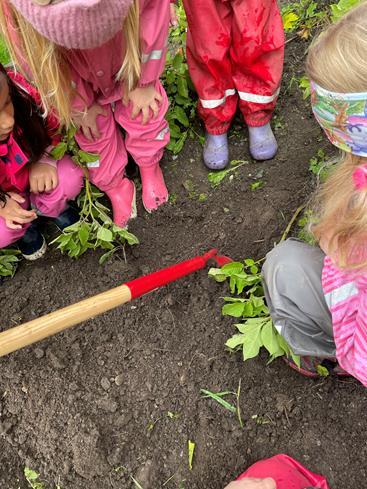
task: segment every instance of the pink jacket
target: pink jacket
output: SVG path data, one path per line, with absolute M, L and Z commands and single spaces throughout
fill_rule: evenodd
M 124 43 L 122 31 L 99 48 L 83 50 L 69 50 L 66 55 L 71 67 L 73 80 L 78 94 L 73 103 L 73 109 L 82 110 L 96 101 L 103 105 L 119 100 L 122 96 L 122 85 L 114 79 L 122 64 L 124 53 Z M 140 0 L 140 34 L 142 57 L 142 71 L 139 86 L 144 86 L 155 83 L 159 78 L 165 65 L 170 14 L 170 0 Z
M 7 142 L 0 144 L 0 190 L 7 192 L 13 191 L 16 192 L 23 192 L 29 187 L 29 173 L 28 156 L 23 152 L 20 141 L 15 141 L 12 133 Z M 30 95 L 36 104 L 41 108 L 41 100 L 39 94 L 35 88 L 31 85 L 18 73 L 9 70 L 8 75 L 17 86 L 19 90 L 23 90 Z M 56 118 L 51 113 L 44 122 L 52 143 L 48 150 L 50 151 L 59 141 L 59 137 L 57 133 L 58 129 L 58 123 Z M 56 167 L 56 162 L 45 153 L 40 161 L 55 165 Z
M 367 274 L 359 274 L 342 270 L 335 266 L 330 257 L 326 256 L 322 274 L 322 282 L 324 295 L 332 316 L 333 331 L 336 348 L 336 357 L 341 367 L 367 387 Z

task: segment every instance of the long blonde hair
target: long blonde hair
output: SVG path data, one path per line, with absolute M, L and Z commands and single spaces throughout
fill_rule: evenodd
M 46 116 L 50 111 L 55 110 L 62 126 L 69 127 L 72 123 L 71 103 L 74 92 L 70 72 L 66 58 L 66 51 L 37 32 L 29 22 L 6 0 L 0 0 L 0 27 L 10 53 L 13 62 L 24 74 L 32 79 L 40 94 Z M 125 91 L 131 91 L 136 85 L 140 77 L 141 70 L 139 6 L 139 0 L 134 0 L 123 25 L 125 56 L 120 69 L 115 78 L 124 81 Z
M 358 166 L 367 164 L 367 158 L 353 155 L 348 153 L 343 155 L 328 179 L 317 191 L 310 205 L 313 217 L 311 226 L 311 230 L 316 239 L 320 242 L 326 241 L 327 249 L 341 268 L 354 269 L 359 269 L 367 267 L 367 189 L 357 190 L 354 185 L 353 178 L 353 173 Z M 325 89 L 341 93 L 358 92 L 367 92 L 367 1 L 352 10 L 337 23 L 327 28 L 315 41 L 310 47 L 306 63 L 306 68 L 309 78 Z

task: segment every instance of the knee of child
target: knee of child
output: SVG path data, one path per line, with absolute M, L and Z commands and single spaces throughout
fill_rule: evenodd
M 302 267 L 304 255 L 303 245 L 306 244 L 296 240 L 289 239 L 277 246 L 267 254 L 265 262 L 262 269 L 262 275 L 265 283 L 269 283 L 273 281 L 275 276 L 281 281 L 284 276 L 284 280 L 288 280 L 292 277 L 294 270 Z
M 84 175 L 83 170 L 72 161 L 70 157 L 66 157 L 58 162 L 58 168 L 59 184 L 64 185 L 67 191 L 67 193 L 74 197 L 78 195 L 81 190 L 83 185 Z

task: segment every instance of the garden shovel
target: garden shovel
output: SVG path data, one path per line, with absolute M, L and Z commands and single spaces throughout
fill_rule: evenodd
M 62 331 L 66 329 L 146 294 L 154 290 L 179 279 L 205 267 L 208 261 L 212 258 L 220 266 L 232 261 L 227 257 L 217 255 L 217 250 L 213 249 L 203 255 L 191 259 L 136 279 L 105 292 L 99 294 L 26 323 L 17 326 L 0 333 L 0 357 L 32 344 Z

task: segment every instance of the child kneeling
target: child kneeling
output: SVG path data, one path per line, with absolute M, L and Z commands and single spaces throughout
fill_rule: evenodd
M 313 208 L 311 230 L 320 247 L 313 247 L 297 240 L 291 239 L 278 246 L 268 254 L 263 270 L 263 278 L 266 297 L 275 326 L 296 354 L 301 355 L 301 372 L 313 377 L 320 373 L 319 364 L 336 373 L 351 374 L 367 386 L 367 106 L 365 48 L 367 41 L 367 4 L 365 3 L 352 11 L 336 24 L 328 28 L 310 49 L 307 62 L 307 71 L 311 80 L 312 94 L 311 98 L 314 115 L 332 143 L 344 151 L 344 156 L 324 185 L 317 191 Z
M 39 258 L 46 252 L 46 243 L 36 224 L 37 216 L 40 215 L 52 218 L 61 230 L 79 219 L 78 212 L 67 205 L 68 201 L 76 198 L 83 186 L 83 172 L 67 155 L 59 161 L 53 160 L 47 153 L 53 149 L 53 143 L 58 127 L 57 121 L 50 115 L 46 120 L 41 116 L 40 99 L 37 91 L 18 74 L 8 72 L 0 64 L 0 249 L 16 242 L 25 258 L 31 260 Z

